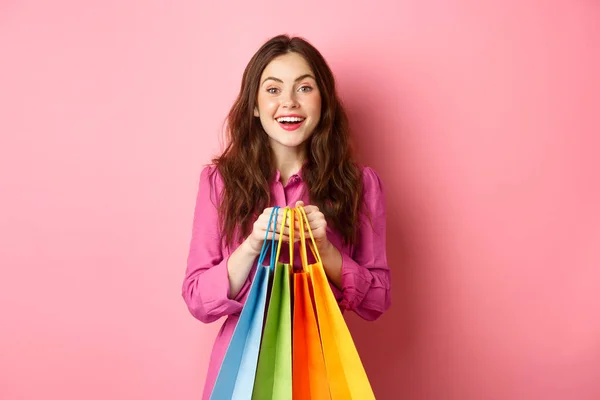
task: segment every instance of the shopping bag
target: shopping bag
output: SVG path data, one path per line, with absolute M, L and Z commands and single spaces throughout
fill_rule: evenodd
M 303 206 L 296 208 L 311 239 L 309 246 L 315 258 L 316 262 L 307 267 L 313 285 L 317 319 L 322 346 L 330 393 L 332 400 L 363 400 L 376 399 L 347 325 L 344 319 L 338 304 L 333 294 L 323 267 L 322 261 Z M 300 249 L 306 251 L 306 241 L 304 233 L 304 229 L 300 229 L 300 236 L 301 242 Z
M 301 239 L 300 254 L 302 269 L 293 273 L 294 290 L 293 305 L 293 400 L 330 400 L 330 393 L 326 369 L 315 311 L 314 294 L 306 253 L 303 218 L 299 218 L 299 230 Z M 293 244 L 293 229 L 290 240 Z M 290 259 L 293 260 L 293 254 L 290 254 Z M 292 209 L 292 221 L 294 215 Z M 293 261 L 289 261 L 292 266 Z
M 254 389 L 252 396 L 252 400 L 292 400 L 292 356 L 291 331 L 292 327 L 291 312 L 291 295 L 290 288 L 291 268 L 290 264 L 284 264 L 277 261 L 276 263 L 264 331 L 260 351 Z M 290 213 L 290 209 L 285 207 L 282 225 L 282 232 Z M 282 243 L 282 236 L 280 236 L 277 251 L 276 258 L 278 261 Z
M 225 399 L 240 400 L 247 400 L 251 399 L 255 378 L 263 326 L 269 282 L 275 262 L 275 234 L 277 223 L 277 218 L 280 207 L 274 207 L 270 215 L 267 230 L 256 267 L 257 269 L 246 300 L 241 312 L 223 360 L 211 394 L 210 400 L 221 400 Z M 270 241 L 271 252 L 270 265 L 263 265 L 267 250 L 267 245 Z M 274 233 L 269 241 L 268 236 L 270 231 Z

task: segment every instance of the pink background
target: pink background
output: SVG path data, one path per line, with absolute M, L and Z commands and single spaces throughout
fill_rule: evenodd
M 55 0 L 51 2 L 5 1 L 0 4 L 0 399 L 159 399 L 200 398 L 211 344 L 220 324 L 203 325 L 188 314 L 180 294 L 191 229 L 191 220 L 200 168 L 220 149 L 219 134 L 225 114 L 236 95 L 245 63 L 264 40 L 283 31 L 303 35 L 319 47 L 334 69 L 351 116 L 362 160 L 377 169 L 386 185 L 388 200 L 389 261 L 393 270 L 393 305 L 389 312 L 374 323 L 348 318 L 378 399 L 544 399 L 600 399 L 600 197 L 598 119 L 600 107 L 600 5 L 595 1 L 441 1 L 373 1 L 352 5 L 318 0 L 293 4 L 256 0 L 252 2 L 82 1 Z

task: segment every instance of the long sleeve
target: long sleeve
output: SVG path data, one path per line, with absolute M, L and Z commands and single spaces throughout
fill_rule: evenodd
M 222 182 L 218 173 L 212 174 L 214 166 L 203 168 L 201 173 L 195 208 L 190 246 L 182 289 L 182 296 L 189 310 L 194 317 L 203 322 L 212 322 L 224 316 L 241 312 L 243 306 L 242 301 L 247 292 L 250 285 L 248 279 L 234 300 L 229 298 L 229 281 L 227 267 L 229 255 L 222 250 L 217 207 L 220 201 L 220 191 L 222 187 Z
M 380 317 L 391 305 L 391 273 L 387 262 L 386 245 L 386 223 L 385 196 L 380 178 L 373 169 L 365 167 L 363 171 L 364 208 L 360 222 L 358 244 L 351 249 L 350 254 L 345 249 L 341 250 L 342 258 L 342 292 L 332 285 L 332 289 L 342 309 L 351 310 L 366 320 L 374 320 Z

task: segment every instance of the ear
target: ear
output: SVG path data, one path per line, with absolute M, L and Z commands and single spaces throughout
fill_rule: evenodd
M 255 117 L 259 117 L 259 112 L 257 107 L 255 107 L 254 110 L 254 115 Z

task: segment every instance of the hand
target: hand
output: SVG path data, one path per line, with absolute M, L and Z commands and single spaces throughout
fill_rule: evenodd
M 304 206 L 303 201 L 297 201 L 295 205 L 297 207 L 302 206 L 305 210 L 309 225 L 316 243 L 319 254 L 321 254 L 329 250 L 332 245 L 328 239 L 326 230 L 327 226 L 327 222 L 324 215 L 317 206 L 313 205 Z M 310 243 L 310 237 L 308 234 L 308 229 L 305 225 L 306 240 Z M 301 213 L 295 213 L 296 218 L 301 218 Z M 295 223 L 296 228 L 299 228 L 299 223 Z M 299 232 L 296 229 L 295 234 L 299 236 Z
M 252 232 L 245 241 L 251 252 L 256 255 L 259 255 L 263 245 L 267 231 L 270 217 L 273 207 L 269 207 L 264 210 L 254 223 Z M 289 230 L 290 222 L 288 217 L 286 220 L 286 224 L 282 232 L 282 225 L 284 213 L 284 208 L 282 207 L 278 210 L 277 219 L 277 224 L 275 228 L 275 240 L 279 240 L 280 235 L 283 241 L 289 242 Z M 273 229 L 271 226 L 267 239 L 271 239 L 273 236 Z M 275 220 L 276 215 L 273 215 L 272 224 Z

